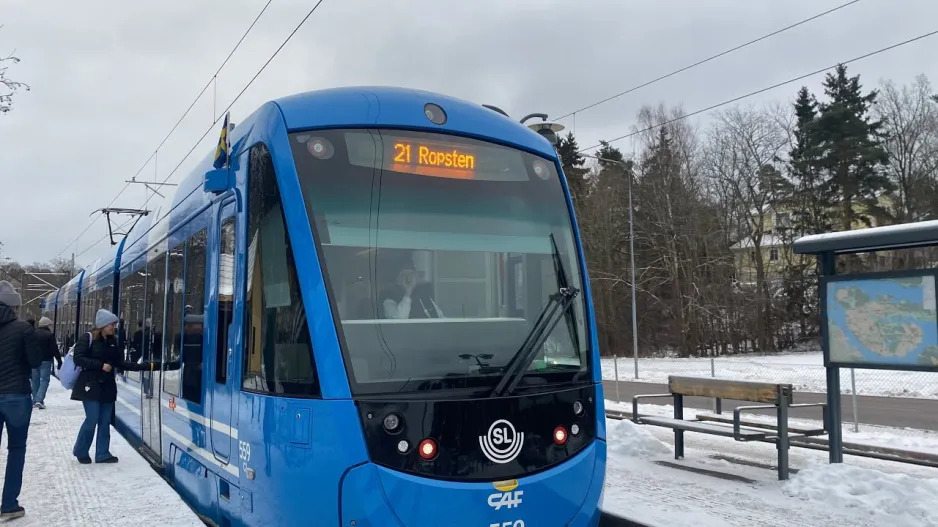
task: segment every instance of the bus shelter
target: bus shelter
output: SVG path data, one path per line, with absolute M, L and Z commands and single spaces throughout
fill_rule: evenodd
M 837 273 L 837 256 L 844 255 L 938 246 L 938 220 L 804 236 L 793 243 L 793 253 L 817 256 L 819 273 L 818 287 L 821 340 L 826 378 L 829 415 L 829 463 L 843 463 L 842 414 L 840 394 L 840 368 L 906 371 L 938 371 L 938 322 L 935 285 L 938 270 L 931 268 L 910 269 L 883 272 Z

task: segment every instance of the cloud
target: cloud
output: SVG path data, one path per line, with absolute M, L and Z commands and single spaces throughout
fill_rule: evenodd
M 436 0 L 327 0 L 231 110 L 236 122 L 268 99 L 319 88 L 360 84 L 397 85 L 431 90 L 501 107 L 515 117 L 539 110 L 558 116 L 844 2 L 840 1 L 743 2 L 726 0 L 645 3 L 614 0 L 554 0 L 443 2 Z M 15 48 L 23 61 L 8 72 L 34 88 L 15 98 L 13 112 L 0 119 L 0 207 L 4 218 L 0 233 L 4 255 L 25 262 L 52 258 L 88 225 L 91 211 L 106 206 L 150 156 L 267 1 L 263 0 L 215 0 L 202 2 L 6 0 L 0 35 L 0 52 Z M 901 2 L 860 2 L 826 17 L 562 121 L 584 146 L 627 133 L 642 104 L 682 104 L 691 111 L 931 30 L 938 8 L 932 0 Z M 313 5 L 309 0 L 275 0 L 221 74 L 139 177 L 149 180 L 165 178 Z M 938 80 L 932 42 L 924 41 L 851 66 L 871 88 L 884 76 L 905 84 L 920 72 Z M 108 233 L 105 221 L 100 219 L 64 256 L 81 251 Z M 170 180 L 177 181 L 212 149 L 213 131 Z M 138 207 L 145 199 L 145 189 L 132 185 L 113 206 Z M 801 83 L 753 98 L 752 103 L 790 100 Z M 106 241 L 77 259 L 84 264 L 107 251 Z M 804 83 L 818 92 L 820 77 Z M 628 140 L 616 146 L 631 150 Z

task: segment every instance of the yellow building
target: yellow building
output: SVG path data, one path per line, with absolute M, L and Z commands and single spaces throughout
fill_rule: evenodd
M 759 260 L 756 248 L 757 244 L 761 253 L 761 260 L 766 279 L 771 280 L 777 279 L 782 273 L 792 257 L 800 257 L 790 252 L 791 236 L 791 213 L 786 211 L 779 211 L 767 210 L 762 216 L 762 228 L 751 235 L 745 235 L 736 243 L 729 248 L 733 252 L 737 274 L 737 281 L 743 285 L 752 285 L 756 283 L 758 264 Z M 758 223 L 759 215 L 754 213 L 752 219 L 754 225 Z
M 761 228 L 752 233 L 741 233 L 739 241 L 730 247 L 734 256 L 738 282 L 742 285 L 752 285 L 756 283 L 758 261 L 756 248 L 757 242 L 760 248 L 762 263 L 766 279 L 770 281 L 778 280 L 789 265 L 813 262 L 813 257 L 794 254 L 790 249 L 790 245 L 799 235 L 791 231 L 792 217 L 797 213 L 784 207 L 766 206 L 765 212 L 761 216 Z M 868 218 L 873 227 L 883 224 L 874 216 L 867 214 L 867 207 L 862 204 L 854 204 L 853 208 L 855 212 Z M 879 200 L 880 204 L 889 211 L 893 200 L 884 194 Z M 751 213 L 751 225 L 756 225 L 760 223 L 757 211 Z M 866 228 L 868 226 L 860 221 L 855 221 L 852 230 Z

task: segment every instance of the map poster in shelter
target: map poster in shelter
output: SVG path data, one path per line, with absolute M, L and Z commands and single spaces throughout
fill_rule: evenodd
M 826 283 L 826 316 L 829 357 L 828 362 L 832 365 L 861 368 L 865 367 L 925 370 L 938 368 L 938 319 L 936 315 L 935 275 L 910 276 L 862 279 L 831 280 Z

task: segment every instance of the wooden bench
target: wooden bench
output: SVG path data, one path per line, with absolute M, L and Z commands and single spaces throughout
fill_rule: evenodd
M 789 476 L 789 452 L 791 438 L 826 435 L 828 431 L 828 409 L 825 403 L 793 404 L 793 385 L 711 378 L 668 376 L 669 394 L 638 395 L 633 397 L 632 421 L 636 423 L 669 428 L 674 431 L 675 459 L 682 459 L 684 455 L 684 432 L 690 432 L 727 437 L 743 442 L 757 441 L 776 443 L 778 454 L 778 480 L 787 480 Z M 732 425 L 716 422 L 684 421 L 684 396 L 713 398 L 719 400 L 726 399 L 764 404 L 735 407 Z M 802 431 L 790 435 L 788 427 L 789 409 L 821 406 L 823 428 Z M 674 418 L 641 415 L 638 410 L 639 400 L 666 397 L 673 398 Z M 777 430 L 750 425 L 744 426 L 740 423 L 741 412 L 774 409 L 777 417 Z

